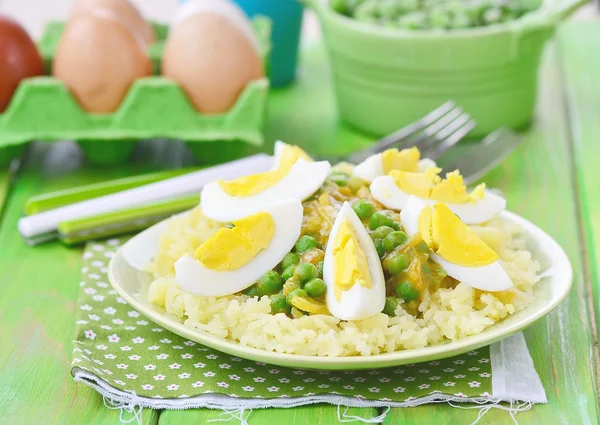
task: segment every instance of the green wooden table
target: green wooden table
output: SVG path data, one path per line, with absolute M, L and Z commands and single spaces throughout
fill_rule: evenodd
M 548 394 L 549 401 L 517 416 L 520 424 L 597 424 L 599 419 L 597 385 L 598 357 L 595 312 L 600 308 L 596 242 L 600 243 L 600 169 L 596 162 L 600 156 L 600 91 L 596 90 L 600 69 L 600 24 L 576 22 L 563 27 L 546 53 L 540 84 L 539 105 L 535 124 L 526 132 L 526 142 L 502 165 L 486 177 L 488 183 L 503 190 L 513 210 L 538 224 L 556 238 L 567 251 L 575 269 L 574 287 L 569 297 L 558 309 L 525 332 L 534 362 Z M 0 171 L 0 424 L 118 424 L 119 412 L 105 408 L 99 395 L 87 387 L 73 383 L 69 372 L 76 300 L 78 288 L 81 248 L 66 248 L 57 242 L 30 248 L 21 241 L 15 227 L 25 200 L 32 195 L 59 189 L 143 172 L 163 167 L 178 156 L 176 149 L 160 143 L 149 143 L 142 148 L 131 165 L 109 168 L 94 168 L 85 164 L 77 147 L 71 144 L 37 145 L 29 152 L 18 174 Z M 271 93 L 267 140 L 280 138 L 290 143 L 297 143 L 316 153 L 325 153 L 344 145 L 349 151 L 371 141 L 337 123 L 324 51 L 313 46 L 304 49 L 302 70 L 298 85 Z M 476 411 L 457 409 L 441 404 L 408 409 L 393 409 L 385 420 L 385 424 L 468 424 L 476 418 Z M 286 410 L 255 410 L 250 419 L 250 424 L 337 424 L 337 408 L 329 406 L 311 406 Z M 208 410 L 182 411 L 157 411 L 145 410 L 143 424 L 203 424 L 220 413 Z M 491 410 L 480 423 L 509 424 L 514 422 L 506 412 Z M 375 416 L 376 409 L 359 412 L 364 416 Z

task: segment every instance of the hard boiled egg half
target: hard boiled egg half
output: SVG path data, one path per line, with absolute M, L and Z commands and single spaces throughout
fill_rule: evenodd
M 227 222 L 259 212 L 266 206 L 272 205 L 282 199 L 289 198 L 304 200 L 316 192 L 322 185 L 329 174 L 331 167 L 328 161 L 313 162 L 303 150 L 297 147 L 277 142 L 275 149 L 275 166 L 271 171 L 247 176 L 228 181 L 220 180 L 206 185 L 202 191 L 201 202 L 203 213 L 208 217 L 216 221 Z
M 513 286 L 512 282 L 500 263 L 498 256 L 480 237 L 455 215 L 449 207 L 441 202 L 432 206 L 414 196 L 409 198 L 400 215 L 403 226 L 407 234 L 411 237 L 419 233 L 432 251 L 431 259 L 443 267 L 450 276 L 474 288 L 490 292 L 507 290 Z
M 340 210 L 333 225 L 327 245 L 324 261 L 323 271 L 324 281 L 327 287 L 326 301 L 329 312 L 334 316 L 342 320 L 362 320 L 381 312 L 385 303 L 385 281 L 381 263 L 375 247 L 366 229 L 347 201 Z
M 411 196 L 418 197 L 427 204 L 432 205 L 440 202 L 444 203 L 467 224 L 479 224 L 489 220 L 506 208 L 506 199 L 485 190 L 485 184 L 478 185 L 472 192 L 468 193 L 463 179 L 458 170 L 448 173 L 443 180 L 439 175 L 442 169 L 434 167 L 422 172 L 392 171 L 389 176 L 380 176 L 373 181 L 370 187 L 372 196 L 379 202 L 390 209 L 403 210 Z
M 241 219 L 233 221 L 233 228 L 221 228 L 214 235 L 199 246 L 193 255 L 185 255 L 175 262 L 175 278 L 178 285 L 187 292 L 203 296 L 222 296 L 237 293 L 252 285 L 266 272 L 273 269 L 293 247 L 300 235 L 303 216 L 303 206 L 299 199 L 288 199 L 275 204 L 260 211 Z
M 400 170 L 412 172 L 422 172 L 437 165 L 433 160 L 427 158 L 423 159 L 420 158 L 421 154 L 417 147 L 412 148 L 400 150 L 396 149 L 389 149 L 381 153 L 373 155 L 355 167 L 353 171 L 353 176 L 358 177 L 370 183 L 379 176 L 386 175 L 395 170 Z

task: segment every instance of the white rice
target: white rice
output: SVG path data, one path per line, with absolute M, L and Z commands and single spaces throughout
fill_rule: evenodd
M 160 239 L 160 251 L 150 269 L 156 277 L 149 290 L 149 299 L 183 321 L 186 326 L 253 347 L 283 353 L 322 356 L 364 356 L 438 344 L 480 333 L 495 323 L 528 306 L 533 300 L 533 288 L 538 280 L 539 264 L 527 250 L 519 226 L 496 219 L 484 226 L 473 227 L 486 243 L 496 251 L 515 286 L 512 290 L 494 293 L 483 292 L 460 283 L 453 289 L 440 289 L 431 294 L 427 293 L 419 307 L 422 317 L 416 318 L 398 307 L 395 318 L 381 313 L 363 321 L 345 322 L 330 316 L 318 315 L 291 318 L 283 314 L 271 315 L 269 297 L 251 298 L 244 295 L 221 297 L 201 297 L 182 291 L 174 280 L 173 264 L 183 254 L 190 253 L 219 228 L 220 224 L 204 217 L 198 207 L 187 216 L 170 219 L 168 231 Z

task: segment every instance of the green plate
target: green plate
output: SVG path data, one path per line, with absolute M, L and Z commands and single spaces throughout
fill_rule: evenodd
M 113 287 L 131 306 L 154 322 L 181 336 L 226 353 L 248 359 L 286 367 L 326 370 L 372 369 L 396 366 L 451 357 L 488 345 L 522 330 L 550 312 L 567 296 L 572 284 L 572 268 L 564 251 L 550 236 L 538 227 L 514 213 L 505 212 L 500 216 L 505 220 L 520 225 L 527 240 L 527 247 L 540 262 L 544 276 L 534 289 L 535 299 L 530 306 L 498 323 L 479 334 L 441 345 L 370 356 L 336 357 L 320 357 L 277 353 L 250 347 L 184 326 L 181 321 L 148 301 L 146 297 L 147 291 L 152 279 L 151 275 L 141 270 L 158 249 L 158 238 L 167 227 L 164 221 L 139 234 L 126 243 L 116 254 L 109 265 L 108 276 Z

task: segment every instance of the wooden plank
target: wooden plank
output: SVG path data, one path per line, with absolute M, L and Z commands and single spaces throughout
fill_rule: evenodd
M 0 171 L 0 218 L 2 213 L 5 202 L 8 195 L 10 183 L 11 183 L 11 172 L 8 170 Z
M 13 189 L 0 228 L 0 285 L 2 289 L 0 299 L 0 415 L 2 424 L 119 424 L 119 411 L 106 409 L 99 394 L 86 386 L 74 383 L 70 375 L 70 366 L 76 302 L 79 288 L 81 250 L 68 248 L 58 243 L 50 243 L 33 249 L 23 243 L 16 229 L 17 220 L 21 216 L 23 203 L 31 195 L 53 190 L 126 175 L 141 170 L 139 166 L 119 167 L 101 170 L 82 167 L 82 158 L 72 145 L 58 145 L 51 149 L 47 146 L 36 147 Z M 143 424 L 157 424 L 158 412 L 146 411 L 143 415 Z
M 283 425 L 300 424 L 320 425 L 339 424 L 337 407 L 326 405 L 315 405 L 284 409 L 257 409 L 243 414 L 251 425 L 269 424 L 279 424 Z M 204 425 L 216 420 L 223 424 L 240 425 L 240 420 L 218 410 L 198 409 L 182 411 L 161 411 L 159 425 L 185 425 L 189 424 Z M 353 408 L 348 410 L 346 416 L 356 416 L 370 419 L 378 414 L 376 409 L 361 409 Z M 348 420 L 348 424 L 360 424 L 365 422 Z M 340 415 L 345 412 L 345 408 L 341 408 Z
M 600 190 L 598 186 L 600 179 L 600 169 L 596 161 L 600 156 L 600 95 L 597 89 L 600 72 L 600 58 L 596 53 L 600 48 L 600 28 L 596 21 L 565 24 L 558 33 L 558 38 L 564 74 L 566 96 L 569 109 L 578 192 L 581 207 L 580 212 L 582 219 L 582 235 L 585 245 L 587 272 L 590 284 L 591 302 L 595 311 L 596 338 L 595 343 L 597 347 L 600 321 L 600 268 Z
M 552 313 L 532 326 L 525 332 L 529 348 L 548 396 L 549 404 L 535 406 L 527 412 L 519 413 L 517 417 L 519 424 L 598 424 L 598 402 L 594 377 L 589 373 L 594 367 L 590 318 L 586 300 L 587 295 L 581 250 L 582 242 L 579 237 L 572 161 L 567 116 L 555 51 L 552 47 L 548 52 L 540 83 L 541 90 L 536 123 L 526 134 L 526 142 L 505 162 L 484 179 L 492 187 L 499 187 L 507 197 L 509 208 L 534 222 L 552 235 L 563 246 L 572 262 L 575 273 L 574 287 L 568 298 Z M 442 404 L 409 409 L 394 409 L 385 424 L 408 423 L 469 423 L 477 417 L 477 410 L 465 411 Z M 507 412 L 491 410 L 481 423 L 513 423 Z

